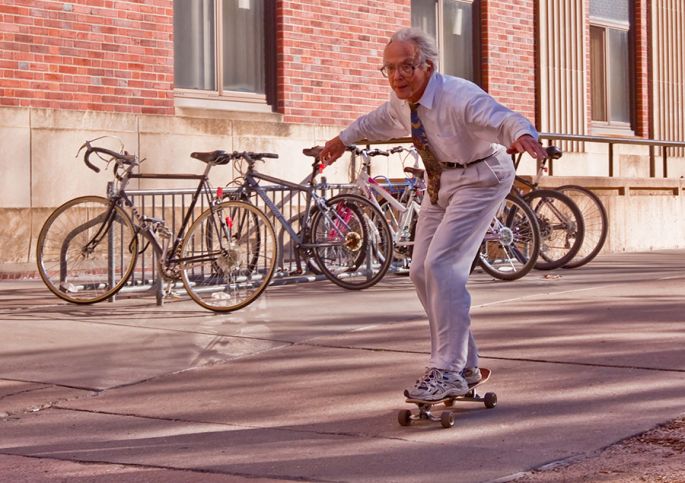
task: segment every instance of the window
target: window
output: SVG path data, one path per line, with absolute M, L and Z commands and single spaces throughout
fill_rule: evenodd
M 275 1 L 271 0 L 174 0 L 174 64 L 175 86 L 180 96 L 218 98 L 248 102 L 274 104 L 275 41 L 274 28 Z
M 631 32 L 629 0 L 591 0 L 590 7 L 590 72 L 591 94 L 591 116 L 594 125 L 629 130 L 631 125 L 633 98 L 631 88 L 632 84 L 630 36 Z
M 412 26 L 417 27 L 436 38 L 439 54 L 439 70 L 444 73 L 461 77 L 479 83 L 478 51 L 479 41 L 477 37 L 479 33 L 478 26 L 478 0 L 412 0 L 411 5 Z

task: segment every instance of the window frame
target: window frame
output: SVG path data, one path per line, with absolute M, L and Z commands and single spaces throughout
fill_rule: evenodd
M 588 35 L 590 39 L 590 32 L 593 27 L 603 30 L 603 53 L 604 105 L 607 121 L 592 119 L 592 112 L 590 112 L 590 127 L 593 134 L 613 134 L 635 136 L 636 114 L 635 69 L 634 24 L 633 9 L 631 3 L 629 21 L 621 21 L 592 16 L 590 17 Z M 629 118 L 628 122 L 611 120 L 610 92 L 610 65 L 608 61 L 610 53 L 609 49 L 608 34 L 609 29 L 627 32 L 628 40 L 628 86 Z M 592 58 L 590 57 L 588 65 L 592 66 Z M 589 90 L 592 91 L 592 83 Z M 589 53 L 591 57 L 591 48 Z
M 474 75 L 472 81 L 478 85 L 482 85 L 482 68 L 480 60 L 481 52 L 481 0 L 456 0 L 457 2 L 471 5 L 472 13 L 472 67 Z M 438 51 L 438 71 L 444 73 L 443 67 L 445 63 L 444 59 L 445 51 L 444 47 L 445 43 L 443 35 L 444 31 L 443 27 L 444 23 L 445 10 L 444 3 L 447 0 L 435 0 L 436 4 L 435 12 L 436 32 L 436 44 Z
M 264 19 L 263 32 L 265 44 L 264 66 L 265 74 L 265 94 L 226 90 L 223 85 L 223 27 L 222 22 L 223 4 L 222 0 L 214 0 L 214 46 L 215 90 L 192 89 L 174 86 L 174 95 L 177 107 L 218 108 L 235 108 L 239 110 L 253 110 L 271 112 L 276 110 L 277 105 L 276 92 L 276 15 L 275 0 L 264 0 Z

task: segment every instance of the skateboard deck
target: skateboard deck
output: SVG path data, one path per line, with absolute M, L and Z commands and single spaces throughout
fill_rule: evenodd
M 409 426 L 413 421 L 426 420 L 437 422 L 441 422 L 443 427 L 448 428 L 454 426 L 454 415 L 452 411 L 446 410 L 439 417 L 432 414 L 432 407 L 441 405 L 446 409 L 452 407 L 455 402 L 480 402 L 484 404 L 486 408 L 494 408 L 497 403 L 497 395 L 493 392 L 487 392 L 483 396 L 479 395 L 476 389 L 488 381 L 493 371 L 486 368 L 480 368 L 482 378 L 479 382 L 469 385 L 469 389 L 467 393 L 461 396 L 452 396 L 433 401 L 409 398 L 405 399 L 407 403 L 414 404 L 418 407 L 418 412 L 415 413 L 410 410 L 405 409 L 398 412 L 398 421 L 401 426 Z

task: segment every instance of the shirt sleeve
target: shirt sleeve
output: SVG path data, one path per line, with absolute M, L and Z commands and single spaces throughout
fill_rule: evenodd
M 408 110 L 406 114 L 402 112 L 403 108 L 402 101 L 391 95 L 391 99 L 369 113 L 360 117 L 340 133 L 340 138 L 345 145 L 351 145 L 363 139 L 374 141 L 382 141 L 400 137 L 406 136 L 410 133 Z
M 478 88 L 479 92 L 474 95 L 466 105 L 464 113 L 464 120 L 467 126 L 473 126 L 476 136 L 490 142 L 495 141 L 500 144 L 508 147 L 512 145 L 514 141 L 523 135 L 528 134 L 538 140 L 538 132 L 525 117 L 507 108 L 496 101 L 488 94 Z

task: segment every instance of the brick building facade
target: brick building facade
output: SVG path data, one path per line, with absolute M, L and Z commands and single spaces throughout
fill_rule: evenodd
M 0 106 L 165 115 L 178 115 L 174 82 L 174 0 L 131 1 L 82 0 L 71 2 L 52 0 L 11 0 L 0 5 Z M 342 125 L 377 105 L 388 96 L 386 82 L 376 72 L 385 42 L 392 31 L 411 24 L 412 0 L 324 2 L 308 2 L 293 0 L 271 0 L 274 6 L 275 100 L 271 108 L 284 123 Z M 553 16 L 545 18 L 539 3 L 532 0 L 477 0 L 471 4 L 479 19 L 477 38 L 480 85 L 500 101 L 536 121 L 542 130 L 555 130 L 540 117 L 540 105 L 557 102 L 542 96 L 540 86 L 540 58 L 544 23 L 556 30 L 563 30 L 568 42 L 584 42 L 585 68 L 583 72 L 585 119 L 591 119 L 591 94 L 588 70 L 591 52 L 589 31 L 591 23 L 591 0 L 586 0 L 576 14 L 583 15 L 582 24 L 574 25 L 572 18 L 558 13 L 578 6 L 569 7 L 568 0 L 548 0 L 542 4 Z M 631 19 L 633 133 L 646 138 L 656 130 L 650 125 L 651 88 L 659 81 L 650 76 L 649 69 L 653 15 L 671 16 L 661 22 L 680 24 L 683 7 L 663 8 L 657 13 L 650 0 L 633 0 Z M 576 134 L 589 132 L 588 121 Z M 553 48 L 565 49 L 563 41 Z
M 387 37 L 400 27 L 418 25 L 437 36 L 442 70 L 471 78 L 504 104 L 532 119 L 541 132 L 582 135 L 604 135 L 685 141 L 685 65 L 681 47 L 685 42 L 685 6 L 682 2 L 651 0 L 353 0 L 341 1 L 305 0 L 6 0 L 0 4 L 0 142 L 6 155 L 0 180 L 0 214 L 6 228 L 0 236 L 5 251 L 0 262 L 30 260 L 36 234 L 49 211 L 74 195 L 101 193 L 105 182 L 73 159 L 82 140 L 109 134 L 121 138 L 128 149 L 147 159 L 142 169 L 153 172 L 198 169 L 188 158 L 189 152 L 212 149 L 273 151 L 285 158 L 264 167 L 273 174 L 300 180 L 309 168 L 300 148 L 323 143 L 356 117 L 388 99 L 389 87 L 378 71 Z M 564 163 L 555 163 L 555 175 L 607 178 L 606 146 L 566 142 Z M 616 152 L 615 176 L 634 178 L 649 176 L 647 149 L 625 148 Z M 231 78 L 231 64 L 235 61 L 260 64 L 247 80 Z M 669 177 L 685 175 L 683 153 L 670 152 Z M 666 234 L 653 241 L 647 235 L 638 247 L 677 246 L 674 236 Z M 329 180 L 349 180 L 351 167 L 340 161 L 330 169 Z M 244 25 L 231 16 L 252 14 L 259 10 L 266 20 L 261 24 Z M 401 175 L 401 167 L 390 162 L 377 165 L 379 174 Z M 667 188 L 664 193 L 680 193 L 673 208 L 658 208 L 682 212 L 682 188 Z M 610 250 L 626 246 L 625 240 L 609 241 Z M 234 26 L 240 35 L 232 37 L 225 25 Z M 140 187 L 169 187 L 151 182 Z M 190 34 L 185 29 L 193 12 Z M 187 45 L 186 37 L 199 43 Z M 201 64 L 206 53 L 209 64 Z
M 173 0 L 157 0 L 144 2 L 84 0 L 69 2 L 53 0 L 22 1 L 13 0 L 0 5 L 0 29 L 3 33 L 0 55 L 0 105 L 7 106 L 166 115 L 174 115 Z M 380 1 L 312 2 L 285 0 L 276 2 L 277 104 L 274 108 L 286 123 L 340 125 L 378 105 L 388 94 L 387 82 L 378 73 L 383 48 L 392 32 L 411 23 L 411 2 L 407 0 Z M 481 2 L 482 85 L 504 103 L 534 119 L 535 92 L 534 1 Z

